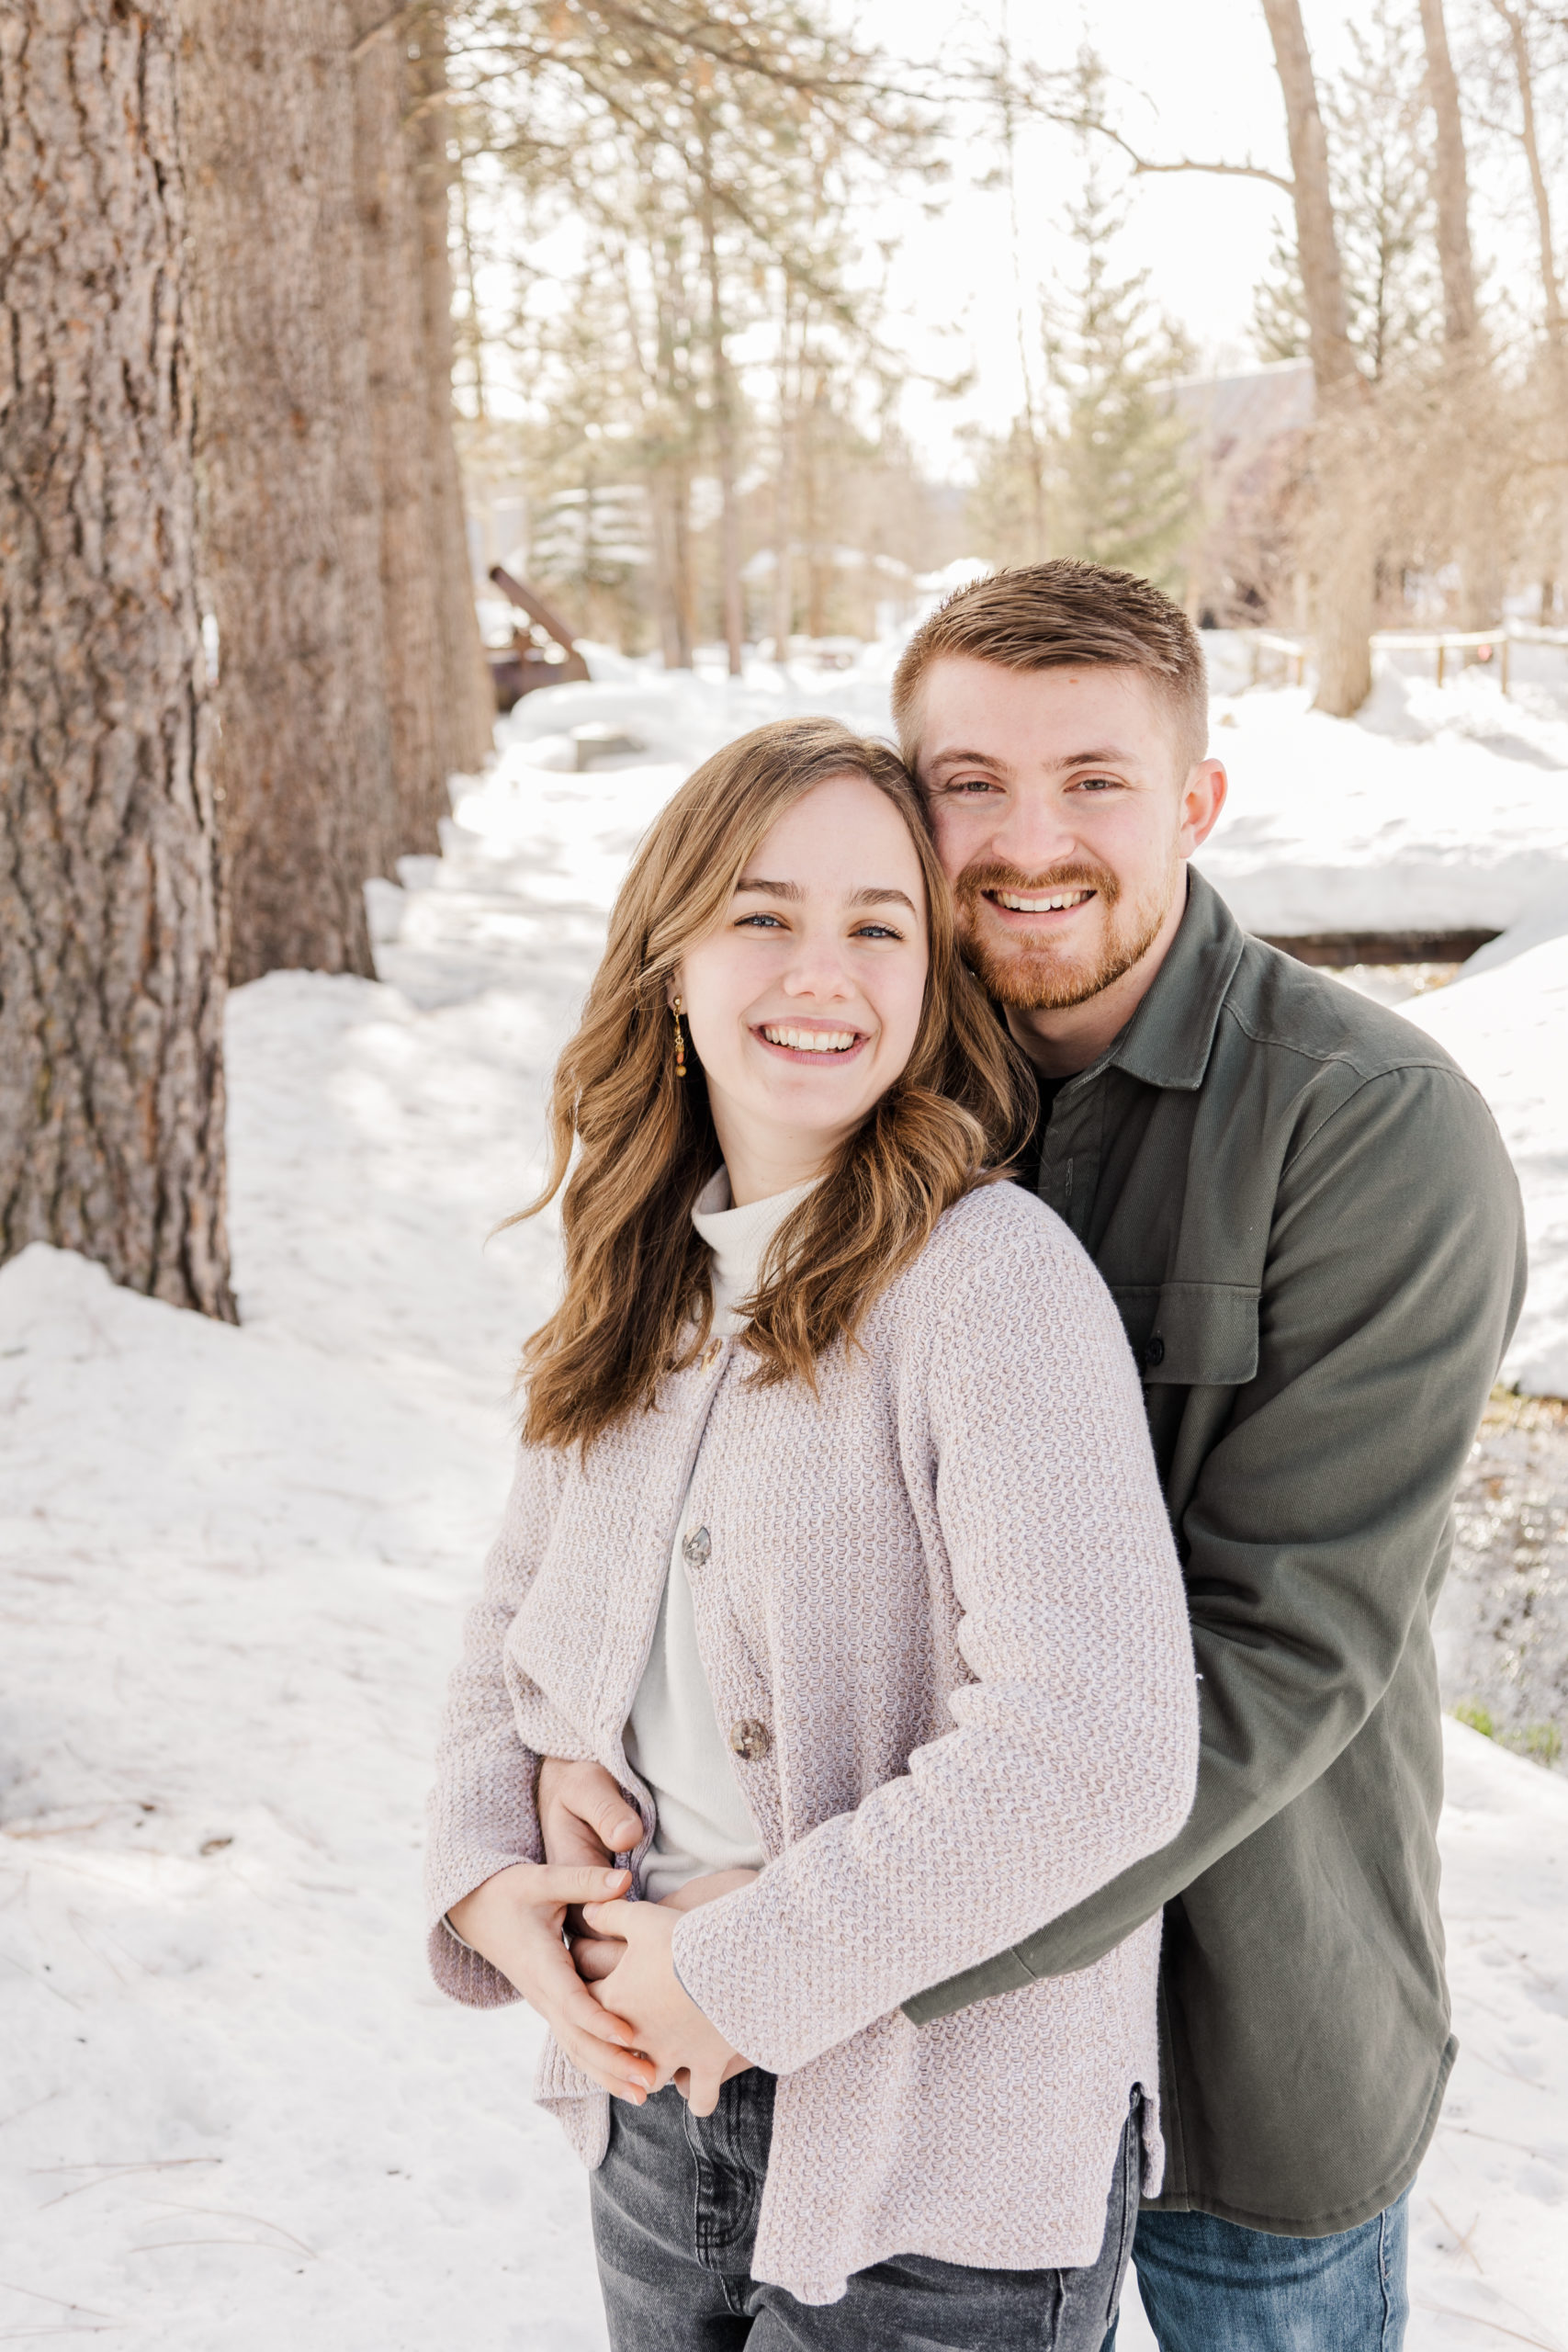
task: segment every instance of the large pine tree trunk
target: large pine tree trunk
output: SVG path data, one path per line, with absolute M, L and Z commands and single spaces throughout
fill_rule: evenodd
M 373 459 L 355 170 L 355 93 L 348 12 L 342 0 L 186 0 L 182 102 L 197 295 L 199 446 L 205 500 L 205 570 L 220 636 L 221 776 L 231 882 L 231 978 L 240 982 L 283 966 L 370 974 L 363 883 L 390 865 L 397 831 L 386 698 L 380 501 Z
M 224 1210 L 221 938 L 208 713 L 195 581 L 192 400 L 172 11 L 157 0 L 10 0 L 0 33 L 0 1260 L 37 1239 L 86 1253 L 132 1289 L 231 1321 Z
M 1314 570 L 1319 664 L 1316 707 L 1337 716 L 1351 716 L 1371 689 L 1371 641 L 1375 603 L 1375 537 L 1370 527 L 1372 479 L 1366 467 L 1368 434 L 1359 410 L 1366 399 L 1348 334 L 1348 314 L 1329 181 L 1326 141 L 1299 0 L 1262 0 L 1286 108 L 1299 256 L 1319 419 L 1316 481 L 1319 514 Z
M 493 685 L 479 635 L 468 541 L 465 502 L 453 431 L 453 290 L 449 255 L 451 166 L 448 151 L 445 10 L 433 4 L 422 10 L 413 24 L 409 69 L 409 133 L 420 225 L 426 469 L 433 531 L 433 573 L 438 662 L 434 695 L 438 752 L 443 775 L 478 770 L 491 749 L 496 712 Z
M 436 710 L 441 665 L 435 532 L 428 442 L 423 232 L 404 119 L 409 80 L 407 35 L 381 0 L 349 0 L 355 36 L 355 179 L 365 295 L 368 412 L 380 507 L 380 577 L 385 623 L 385 673 L 394 798 L 394 852 L 437 852 L 439 820 L 448 808 Z

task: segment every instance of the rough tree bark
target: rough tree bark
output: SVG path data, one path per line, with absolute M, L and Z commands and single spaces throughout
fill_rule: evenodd
M 192 404 L 172 11 L 157 0 L 13 0 L 0 25 L 0 196 L 7 229 L 0 256 L 0 1260 L 37 1239 L 85 1253 L 136 1291 L 232 1321 L 224 1212 L 221 938 L 216 827 L 208 757 L 209 718 L 196 587 Z
M 479 770 L 493 745 L 495 695 L 479 635 L 468 543 L 465 503 L 453 430 L 454 339 L 449 238 L 452 171 L 449 152 L 445 10 L 432 4 L 415 17 L 411 42 L 408 125 L 420 225 L 428 481 L 434 538 L 432 584 L 434 597 L 438 662 L 434 692 L 441 775 Z
M 226 848 L 231 877 L 231 979 L 243 982 L 281 966 L 370 974 L 363 882 L 388 870 L 396 843 L 389 734 L 386 707 L 379 499 L 371 453 L 361 264 L 355 192 L 355 98 L 349 16 L 342 0 L 186 0 L 182 114 L 194 260 L 206 576 L 218 622 Z
M 1286 107 L 1298 248 L 1318 411 L 1315 459 L 1318 512 L 1314 537 L 1314 600 L 1320 672 L 1314 706 L 1337 716 L 1351 716 L 1371 689 L 1371 645 L 1375 603 L 1374 452 L 1367 398 L 1350 338 L 1329 180 L 1326 140 L 1298 0 L 1262 0 Z
M 1455 529 L 1462 583 L 1461 621 L 1467 629 L 1490 626 L 1499 616 L 1503 585 L 1496 514 L 1500 489 L 1495 459 L 1498 450 L 1490 359 L 1479 331 L 1473 258 L 1470 229 L 1467 159 L 1457 84 L 1447 38 L 1442 0 L 1419 0 L 1427 70 L 1427 95 L 1434 115 L 1433 182 L 1444 308 L 1443 374 L 1438 390 L 1448 446 L 1439 454 L 1440 477 L 1453 482 Z
M 368 413 L 373 463 L 379 494 L 379 564 L 385 629 L 384 665 L 394 803 L 393 852 L 434 853 L 439 849 L 438 820 L 449 810 L 435 710 L 441 654 L 437 616 L 435 539 L 425 362 L 423 232 L 404 119 L 409 83 L 408 36 L 383 0 L 350 0 L 350 28 L 355 36 L 355 169 L 364 284 Z

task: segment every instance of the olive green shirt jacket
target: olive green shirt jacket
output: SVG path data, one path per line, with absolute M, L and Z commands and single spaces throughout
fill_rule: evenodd
M 905 2004 L 918 2024 L 1000 1992 L 1089 1966 L 1164 1905 L 1160 2086 L 1168 2155 L 1161 2208 L 1201 2211 L 1283 2235 L 1323 2236 L 1371 2218 L 1409 2184 L 1434 2129 L 1452 2057 L 1435 1833 L 1443 1792 L 1439 1705 L 1430 1620 L 1451 1553 L 1451 1499 L 1524 1293 L 1525 1258 L 1518 1186 L 1486 1103 L 1440 1047 L 1396 1014 L 1243 933 L 1213 888 L 1192 872 L 1183 924 L 1147 996 L 1114 1046 L 1058 1091 L 1040 1145 L 1038 1193 L 1086 1245 L 1113 1294 L 1141 1369 L 1151 1434 L 1183 1569 L 1200 1679 L 1201 1764 L 1196 1805 L 1178 1838 L 1013 1948 Z

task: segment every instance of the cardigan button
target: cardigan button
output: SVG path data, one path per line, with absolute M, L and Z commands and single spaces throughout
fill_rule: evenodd
M 1156 1332 L 1147 1341 L 1143 1351 L 1143 1360 L 1145 1367 L 1151 1369 L 1158 1367 L 1164 1361 L 1166 1351 L 1165 1343 L 1162 1336 Z
M 772 1736 L 766 1725 L 756 1719 L 743 1719 L 732 1724 L 728 1736 L 728 1743 L 732 1751 L 741 1759 L 748 1762 L 758 1761 L 767 1755 L 772 1745 Z
M 711 1538 L 705 1526 L 699 1526 L 685 1537 L 682 1545 L 682 1557 L 689 1566 L 702 1566 L 708 1560 L 711 1551 Z
M 713 1339 L 704 1349 L 699 1359 L 699 1369 L 709 1370 L 722 1353 L 723 1343 L 720 1340 Z

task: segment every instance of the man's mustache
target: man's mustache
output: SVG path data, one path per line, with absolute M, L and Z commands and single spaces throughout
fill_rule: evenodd
M 1081 888 L 1093 889 L 1109 908 L 1114 905 L 1121 892 L 1120 881 L 1109 868 L 1081 861 L 1066 863 L 1033 873 L 1000 862 L 976 860 L 962 870 L 953 888 L 960 908 L 973 914 L 982 895 L 998 888 L 1026 896 L 1042 896 L 1062 888 Z

